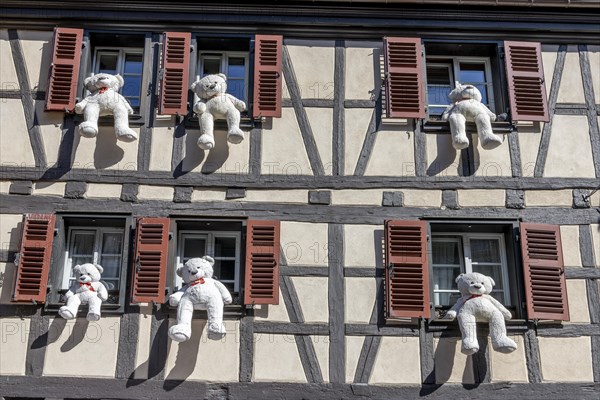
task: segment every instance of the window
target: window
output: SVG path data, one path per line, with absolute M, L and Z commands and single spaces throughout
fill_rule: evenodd
M 510 297 L 507 260 L 503 234 L 456 234 L 450 233 L 432 235 L 432 257 L 431 264 L 433 272 L 433 300 L 434 306 L 452 306 L 460 296 L 455 280 L 460 273 L 467 273 L 476 272 L 492 277 L 496 284 L 491 294 L 499 301 L 506 306 L 511 306 Z
M 118 74 L 122 76 L 124 80 L 124 85 L 120 91 L 134 109 L 139 111 L 141 95 L 141 89 L 143 70 L 143 49 L 139 48 L 123 48 L 97 47 L 95 50 L 93 73 L 106 73 L 115 75 Z

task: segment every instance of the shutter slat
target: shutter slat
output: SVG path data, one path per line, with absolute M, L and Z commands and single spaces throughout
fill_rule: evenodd
M 53 54 L 53 58 L 50 70 L 49 84 L 46 96 L 45 110 L 50 111 L 71 111 L 75 108 L 76 94 L 78 82 L 83 34 L 83 29 L 59 28 L 55 28 Z
M 259 221 L 249 220 L 247 226 L 246 251 L 246 264 L 244 294 L 244 304 L 279 304 L 279 268 L 280 246 L 280 225 L 279 221 Z
M 423 60 L 421 48 L 421 40 L 417 38 L 408 38 L 386 37 L 384 41 L 384 49 L 386 80 L 386 105 L 387 117 L 394 118 L 425 118 L 425 113 L 423 70 Z
M 163 34 L 162 69 L 163 73 L 161 81 L 159 107 L 159 114 L 166 115 L 186 115 L 188 111 L 187 103 L 188 97 L 191 33 L 179 32 L 166 32 Z
M 569 320 L 569 316 L 560 231 L 559 226 L 538 224 L 520 223 L 524 278 L 528 317 L 534 319 Z
M 12 301 L 18 302 L 27 301 L 27 302 L 34 301 L 40 303 L 44 303 L 46 299 L 47 284 L 51 261 L 52 245 L 54 234 L 55 220 L 55 216 L 51 214 L 28 214 L 24 216 L 22 225 L 23 227 L 19 253 L 19 260 L 17 268 L 17 273 Z
M 430 312 L 429 278 L 427 256 L 426 221 L 386 221 L 385 225 L 386 309 L 388 318 L 397 318 L 420 317 L 429 318 Z
M 282 85 L 281 81 L 282 55 L 282 36 L 276 35 L 255 35 L 255 42 L 254 79 L 254 88 L 253 111 L 254 117 L 281 117 L 281 97 Z
M 139 218 L 137 222 L 136 236 L 134 256 L 134 261 L 132 271 L 132 293 L 131 297 L 133 303 L 142 303 L 149 302 L 164 303 L 165 297 L 166 276 L 168 251 L 169 231 L 170 222 L 169 218 Z
M 549 122 L 549 116 L 541 53 L 541 43 L 504 41 L 506 57 L 506 68 L 510 99 L 511 116 L 513 121 L 536 121 Z

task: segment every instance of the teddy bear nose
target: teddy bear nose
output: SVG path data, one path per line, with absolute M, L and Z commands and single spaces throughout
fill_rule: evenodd
M 212 89 L 214 89 L 216 86 L 216 84 L 211 84 L 210 87 Z
M 473 288 L 480 289 L 481 287 L 481 285 L 477 284 L 473 285 L 475 287 Z

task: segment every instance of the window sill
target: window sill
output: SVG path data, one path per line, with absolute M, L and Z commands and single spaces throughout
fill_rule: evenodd
M 129 127 L 137 127 L 144 126 L 145 122 L 143 116 L 139 114 L 134 114 L 129 116 Z M 107 116 L 103 116 L 99 117 L 98 122 L 98 126 L 114 126 L 114 119 L 112 115 Z M 84 121 L 83 115 L 77 114 L 74 117 L 74 121 L 75 125 L 79 125 L 80 123 Z
M 240 129 L 246 131 L 251 130 L 255 128 L 255 120 L 249 116 L 242 114 L 240 122 Z M 194 116 L 185 118 L 184 125 L 186 129 L 199 129 L 199 119 L 195 114 Z M 228 131 L 226 120 L 214 120 L 214 129 L 219 130 Z
M 232 304 L 230 305 L 224 305 L 224 311 L 223 316 L 224 320 L 237 320 L 246 315 L 246 307 L 243 305 Z M 206 320 L 208 317 L 206 310 L 194 310 L 192 319 L 202 320 Z M 168 311 L 167 313 L 169 318 L 177 319 L 177 307 L 169 306 L 168 301 L 166 305 Z
M 424 133 L 441 134 L 451 134 L 449 124 L 447 121 L 436 120 L 434 119 L 427 120 L 422 120 L 422 130 Z M 514 125 L 510 122 L 492 122 L 492 129 L 494 133 L 502 134 L 506 134 L 510 133 L 514 131 Z M 466 124 L 466 134 L 477 134 L 476 124 L 468 121 Z

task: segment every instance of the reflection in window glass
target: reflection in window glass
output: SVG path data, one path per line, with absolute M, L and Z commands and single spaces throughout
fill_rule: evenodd
M 450 102 L 448 95 L 454 86 L 451 74 L 451 64 L 434 65 L 427 65 L 427 86 L 428 92 L 429 112 L 432 114 L 442 114 L 446 107 Z
M 470 84 L 478 88 L 482 95 L 482 103 L 488 104 L 487 82 L 486 77 L 485 64 L 481 63 L 465 63 L 461 62 L 460 65 L 459 81 L 463 84 Z
M 124 85 L 119 91 L 128 101 L 134 110 L 139 110 L 141 97 L 141 90 L 143 70 L 143 49 L 121 49 L 115 50 L 103 48 L 96 48 L 96 61 L 93 73 L 108 73 L 114 75 L 118 74 L 122 76 L 124 81 Z
M 200 53 L 199 69 L 202 73 L 198 78 L 211 74 L 224 73 L 227 77 L 227 92 L 240 100 L 247 101 L 247 92 L 248 58 L 247 53 L 238 53 L 230 52 L 218 53 L 210 52 L 210 53 Z

